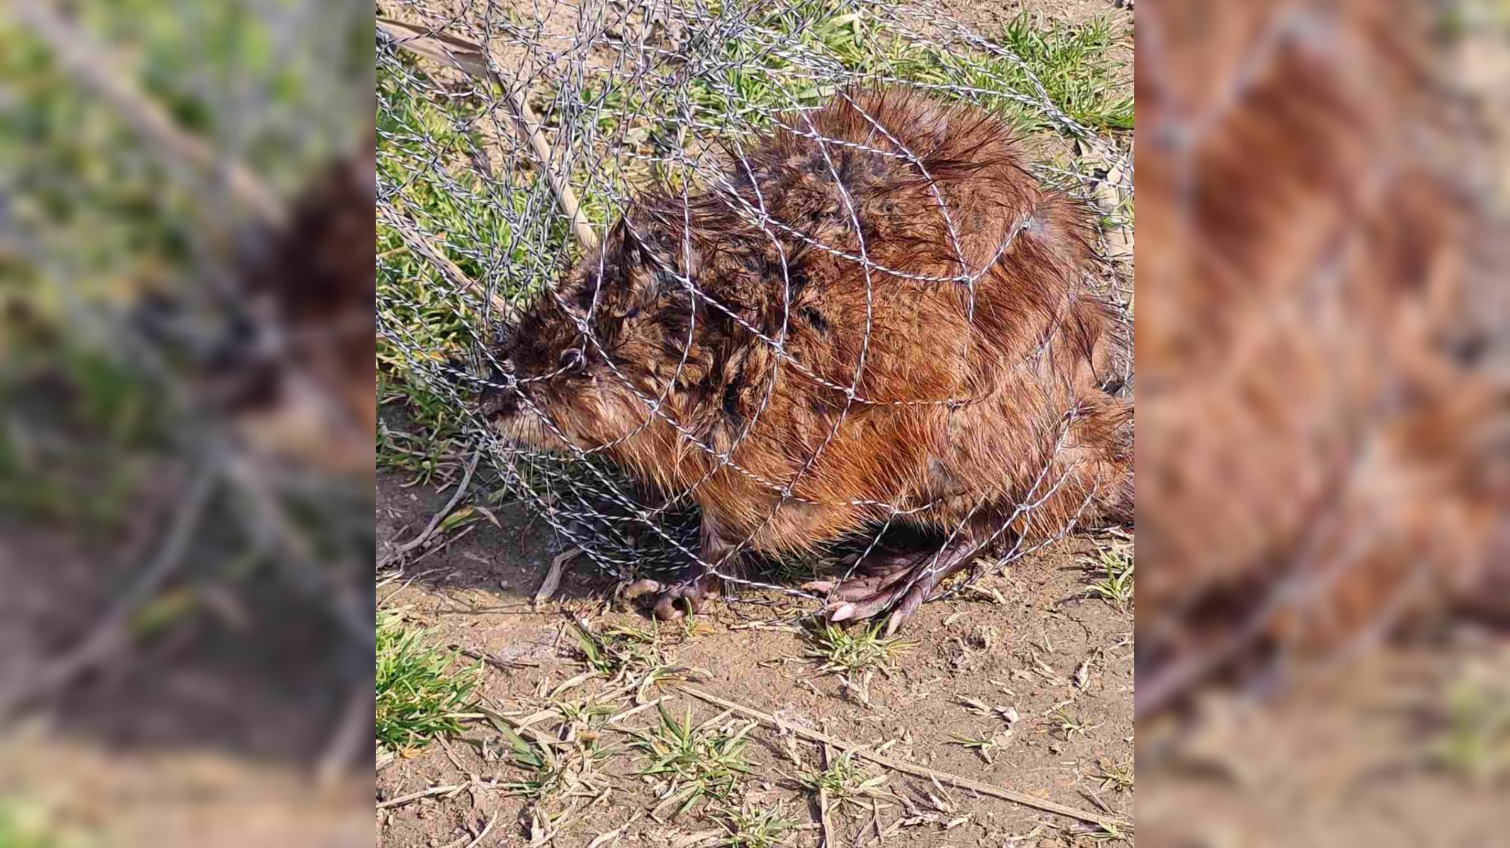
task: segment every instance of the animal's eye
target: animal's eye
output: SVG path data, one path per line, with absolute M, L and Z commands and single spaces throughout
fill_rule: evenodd
M 586 361 L 583 351 L 578 348 L 568 348 L 562 352 L 559 359 L 560 367 L 565 371 L 571 373 L 580 373 L 585 369 Z

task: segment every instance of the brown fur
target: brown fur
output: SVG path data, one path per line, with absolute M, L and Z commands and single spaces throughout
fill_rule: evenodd
M 1091 259 L 1087 213 L 1067 196 L 1046 189 L 1023 170 L 1020 150 L 1001 121 L 970 106 L 948 106 L 914 92 L 887 90 L 838 97 L 823 109 L 782 121 L 800 131 L 777 130 L 728 170 L 725 186 L 687 197 L 663 192 L 639 198 L 598 249 L 523 316 L 510 342 L 494 353 L 521 385 L 486 402 L 504 433 L 545 446 L 560 443 L 532 406 L 578 449 L 603 450 L 624 467 L 670 491 L 690 491 L 704 513 L 705 551 L 745 540 L 769 555 L 809 548 L 886 519 L 892 508 L 915 511 L 910 521 L 948 531 L 963 522 L 970 539 L 990 538 L 1025 500 L 1043 500 L 1010 529 L 1033 539 L 1060 532 L 1071 522 L 1131 516 L 1131 404 L 1102 391 L 1118 341 L 1113 314 L 1082 285 Z M 978 274 L 975 284 L 909 279 L 855 262 L 862 250 L 873 264 L 909 275 L 939 279 Z M 839 143 L 901 153 L 888 135 L 916 154 L 922 166 Z M 946 206 L 966 265 L 959 263 L 939 202 Z M 763 207 L 776 224 L 748 214 Z M 579 333 L 577 319 L 590 325 L 591 340 Z M 647 409 L 658 398 L 664 418 Z
M 1483 236 L 1481 213 L 1450 178 L 1468 162 L 1445 145 L 1449 102 L 1431 80 L 1425 19 L 1410 3 L 1370 0 L 1224 4 L 1219 11 L 1198 0 L 1164 0 L 1142 8 L 1137 89 L 1141 182 L 1138 359 L 1143 388 L 1144 495 L 1140 518 L 1139 648 L 1152 665 L 1178 670 L 1139 686 L 1140 708 L 1168 697 L 1218 649 L 1283 646 L 1302 653 L 1337 652 L 1479 584 L 1505 493 L 1492 490 L 1495 428 L 1503 425 L 1506 393 L 1459 356 L 1452 338 L 1487 304 L 1495 280 L 1474 267 L 1473 252 Z M 1302 22 L 1288 37 L 1272 38 L 1277 21 Z
M 371 325 L 375 294 L 375 250 L 372 238 L 375 177 L 373 135 L 369 130 L 349 157 L 331 165 L 296 199 L 288 221 L 266 237 L 266 242 L 244 259 L 238 272 L 240 296 L 254 323 L 282 341 L 283 349 L 271 352 L 232 345 L 210 377 L 222 407 L 233 416 L 243 437 L 259 450 L 329 470 L 366 475 L 373 473 L 376 414 L 373 400 L 375 343 Z

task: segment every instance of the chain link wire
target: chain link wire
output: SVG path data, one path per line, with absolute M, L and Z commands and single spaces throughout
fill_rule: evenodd
M 968 262 L 946 199 L 931 185 L 960 273 L 926 277 L 876 262 L 866 249 L 862 225 L 828 152 L 848 145 L 922 167 L 922 159 L 872 117 L 872 144 L 822 137 L 809 117 L 815 108 L 862 88 L 884 85 L 922 90 L 940 101 L 971 103 L 1011 123 L 1034 153 L 1033 176 L 1090 204 L 1100 215 L 1096 264 L 1060 308 L 1087 291 L 1111 301 L 1130 339 L 1132 162 L 1126 139 L 1076 120 L 1050 94 L 1030 63 L 1007 47 L 922 6 L 871 1 L 699 2 L 648 0 L 447 4 L 407 0 L 380 12 L 378 56 L 379 367 L 448 416 L 479 446 L 505 488 L 604 571 L 626 581 L 696 561 L 730 585 L 820 604 L 822 596 L 728 567 L 753 544 L 750 533 L 715 562 L 700 562 L 695 504 L 682 492 L 652 506 L 605 456 L 611 445 L 543 453 L 503 439 L 477 414 L 476 396 L 499 371 L 488 344 L 527 298 L 549 288 L 578 258 L 585 239 L 572 234 L 582 220 L 598 239 L 637 194 L 653 186 L 682 197 L 686 216 L 694 193 L 709 192 L 778 247 L 799 243 L 861 269 L 868 303 L 882 276 L 969 289 L 1010 249 L 1024 223 L 1018 221 L 985 264 Z M 777 505 L 764 522 L 805 497 L 794 490 L 833 442 L 845 418 L 864 406 L 968 405 L 971 397 L 869 396 L 859 386 L 872 338 L 863 338 L 857 367 L 847 384 L 824 376 L 785 346 L 787 327 L 765 332 L 669 263 L 652 258 L 658 272 L 714 312 L 741 326 L 779 362 L 843 398 L 843 407 L 793 480 L 772 480 L 737 459 L 740 438 L 726 449 L 708 443 L 610 364 L 612 372 L 656 420 L 714 459 L 709 474 L 730 470 L 774 494 Z M 730 171 L 752 175 L 749 152 L 777 127 L 820 142 L 858 248 L 829 244 L 769 214 L 757 184 L 753 202 L 728 182 Z M 1037 528 L 1029 544 L 1017 533 L 1068 477 L 1053 461 L 1076 419 L 1066 414 L 1027 496 L 985 541 L 1011 541 L 994 563 L 1001 568 L 1070 532 L 1076 523 Z M 889 528 L 932 505 L 849 501 L 887 517 L 860 547 L 869 554 Z M 944 553 L 970 520 L 968 516 L 902 591 L 945 565 Z M 1017 367 L 1031 368 L 1054 349 L 1051 331 Z M 571 444 L 546 411 L 522 400 L 544 428 Z M 587 345 L 603 350 L 588 321 L 578 318 Z M 769 387 L 743 433 L 769 411 Z M 790 302 L 792 281 L 783 257 L 781 275 Z M 1130 385 L 1131 359 L 1118 364 Z M 690 344 L 675 367 L 685 369 Z

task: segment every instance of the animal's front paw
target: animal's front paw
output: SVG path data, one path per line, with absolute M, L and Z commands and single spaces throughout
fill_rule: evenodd
M 719 597 L 719 584 L 716 576 L 704 573 L 677 584 L 666 586 L 654 580 L 639 580 L 625 590 L 625 598 L 632 599 L 642 596 L 654 596 L 652 611 L 657 619 L 663 621 L 679 620 L 690 614 L 696 614 L 702 610 L 706 602 Z

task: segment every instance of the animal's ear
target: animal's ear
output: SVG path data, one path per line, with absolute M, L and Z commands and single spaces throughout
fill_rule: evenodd
M 625 309 L 632 308 L 632 303 L 653 300 L 658 291 L 658 265 L 648 245 L 635 231 L 626 214 L 610 231 L 605 245 L 613 257 L 614 263 L 622 270 L 622 278 L 626 284 L 625 293 L 630 296 L 624 305 Z
M 608 234 L 606 245 L 618 258 L 627 271 L 647 265 L 649 261 L 649 252 L 628 222 L 627 210 L 625 216 L 621 217 Z

